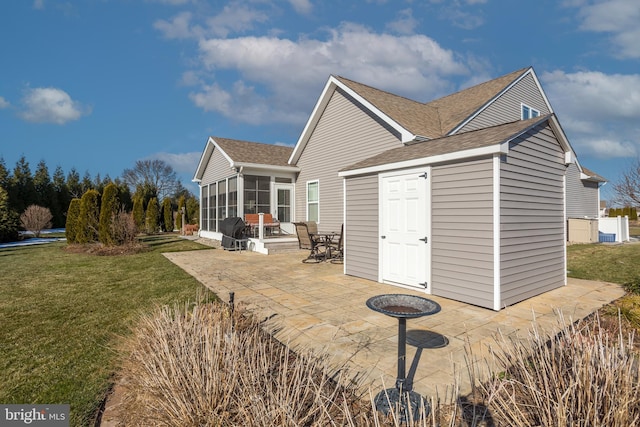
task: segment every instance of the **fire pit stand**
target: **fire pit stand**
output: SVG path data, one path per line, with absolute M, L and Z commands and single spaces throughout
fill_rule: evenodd
M 405 423 L 411 415 L 415 421 L 419 419 L 420 406 L 425 405 L 425 416 L 429 413 L 430 409 L 429 405 L 422 396 L 412 390 L 413 386 L 412 381 L 406 378 L 406 319 L 411 318 L 417 318 L 438 313 L 441 309 L 440 305 L 433 301 L 419 296 L 400 294 L 385 294 L 369 298 L 366 303 L 367 307 L 375 311 L 398 319 L 398 364 L 395 388 L 383 390 L 375 397 L 376 409 L 387 415 L 393 408 L 399 410 L 401 419 Z

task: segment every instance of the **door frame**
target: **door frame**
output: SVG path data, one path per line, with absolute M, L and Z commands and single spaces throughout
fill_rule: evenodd
M 425 167 L 397 170 L 378 174 L 378 234 L 377 238 L 378 244 L 378 282 L 385 283 L 413 290 L 422 290 L 428 294 L 432 294 L 432 282 L 431 278 L 432 272 L 432 225 L 431 196 L 432 166 L 423 166 Z M 383 244 L 381 236 L 384 231 L 384 222 L 383 181 L 387 178 L 397 176 L 421 175 L 426 173 L 426 180 L 424 188 L 425 195 L 424 202 L 425 222 L 424 227 L 426 235 L 428 239 L 425 250 L 425 259 L 423 275 L 427 287 L 421 287 L 393 282 L 384 280 L 384 264 L 385 260 L 383 248 Z
M 274 218 L 278 218 L 280 220 L 278 217 L 278 190 L 283 189 L 290 190 L 291 194 L 291 203 L 290 207 L 291 211 L 290 214 L 291 222 L 281 222 L 280 225 L 283 230 L 289 234 L 295 234 L 295 228 L 293 225 L 293 221 L 295 221 L 295 184 L 291 183 L 274 183 L 273 199 L 272 204 L 272 214 Z

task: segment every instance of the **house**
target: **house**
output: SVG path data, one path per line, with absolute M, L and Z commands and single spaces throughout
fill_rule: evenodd
M 244 158 L 234 150 L 249 143 L 210 137 L 195 176 L 202 190 L 203 219 L 209 218 L 209 233 L 215 233 L 211 219 L 223 218 L 225 210 L 220 210 L 223 190 L 230 187 L 229 178 L 241 189 L 242 174 L 263 178 L 262 188 L 270 190 L 268 212 L 280 218 L 280 188 L 289 188 L 291 221 L 316 221 L 321 230 L 339 230 L 344 223 L 345 274 L 414 289 L 496 310 L 566 284 L 567 209 L 598 206 L 597 176 L 578 165 L 575 154 L 532 68 L 526 68 L 424 104 L 338 76 L 330 76 L 295 146 L 286 161 L 255 144 L 255 154 L 264 150 L 264 157 Z M 251 205 L 246 196 L 226 211 L 242 216 Z M 217 184 L 217 200 L 211 200 L 212 185 Z M 568 191 L 579 183 L 585 191 Z M 257 208 L 267 213 L 266 201 Z M 281 156 L 285 155 L 284 147 L 277 147 Z

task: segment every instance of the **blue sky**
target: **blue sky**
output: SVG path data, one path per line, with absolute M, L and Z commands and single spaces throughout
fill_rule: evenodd
M 157 158 L 167 161 L 191 190 L 197 188 L 190 182 L 208 135 L 278 144 L 294 145 L 330 74 L 336 74 L 420 101 L 427 101 L 532 64 L 582 164 L 613 181 L 639 157 L 640 143 L 640 3 L 636 0 L 585 0 L 541 1 L 483 0 L 373 1 L 290 0 L 286 1 L 116 0 L 49 1 L 13 0 L 0 4 L 0 155 L 10 170 L 23 154 L 34 168 L 44 158 L 52 173 L 58 164 L 67 173 L 73 166 L 82 174 L 118 176 L 138 160 Z M 610 197 L 611 183 L 603 188 L 603 198 Z

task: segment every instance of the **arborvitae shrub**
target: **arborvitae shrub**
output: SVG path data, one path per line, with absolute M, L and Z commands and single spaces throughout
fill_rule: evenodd
M 163 201 L 162 207 L 163 211 L 163 225 L 164 231 L 170 232 L 173 231 L 173 217 L 172 204 L 170 199 L 167 196 Z
M 630 211 L 629 219 L 633 221 L 636 221 L 638 218 L 637 211 L 636 207 L 632 207 Z
M 185 206 L 185 198 L 184 196 L 180 196 L 178 203 L 178 207 L 176 219 L 176 229 L 181 230 L 183 225 L 182 222 L 182 211 Z
M 118 187 L 113 183 L 109 183 L 104 189 L 101 203 L 98 236 L 100 242 L 105 245 L 111 246 L 116 244 L 116 243 L 113 233 L 113 220 L 115 215 L 118 211 Z
M 99 207 L 98 203 L 99 193 L 95 190 L 92 189 L 85 192 L 82 197 L 80 203 L 79 229 L 78 230 L 77 239 L 78 243 L 88 243 L 97 241 L 98 237 L 99 217 Z
M 156 198 L 151 198 L 146 210 L 145 227 L 147 233 L 150 234 L 156 233 L 158 230 L 158 203 Z
M 630 206 L 629 208 L 628 206 L 623 208 L 621 216 L 630 216 Z
M 65 234 L 68 244 L 78 243 L 79 220 L 80 214 L 80 210 L 81 200 L 77 198 L 73 198 L 70 203 L 68 208 L 65 227 Z
M 143 198 L 140 196 L 135 196 L 133 206 L 133 217 L 135 225 L 138 231 L 139 232 L 144 230 L 145 222 L 145 215 L 143 203 Z

